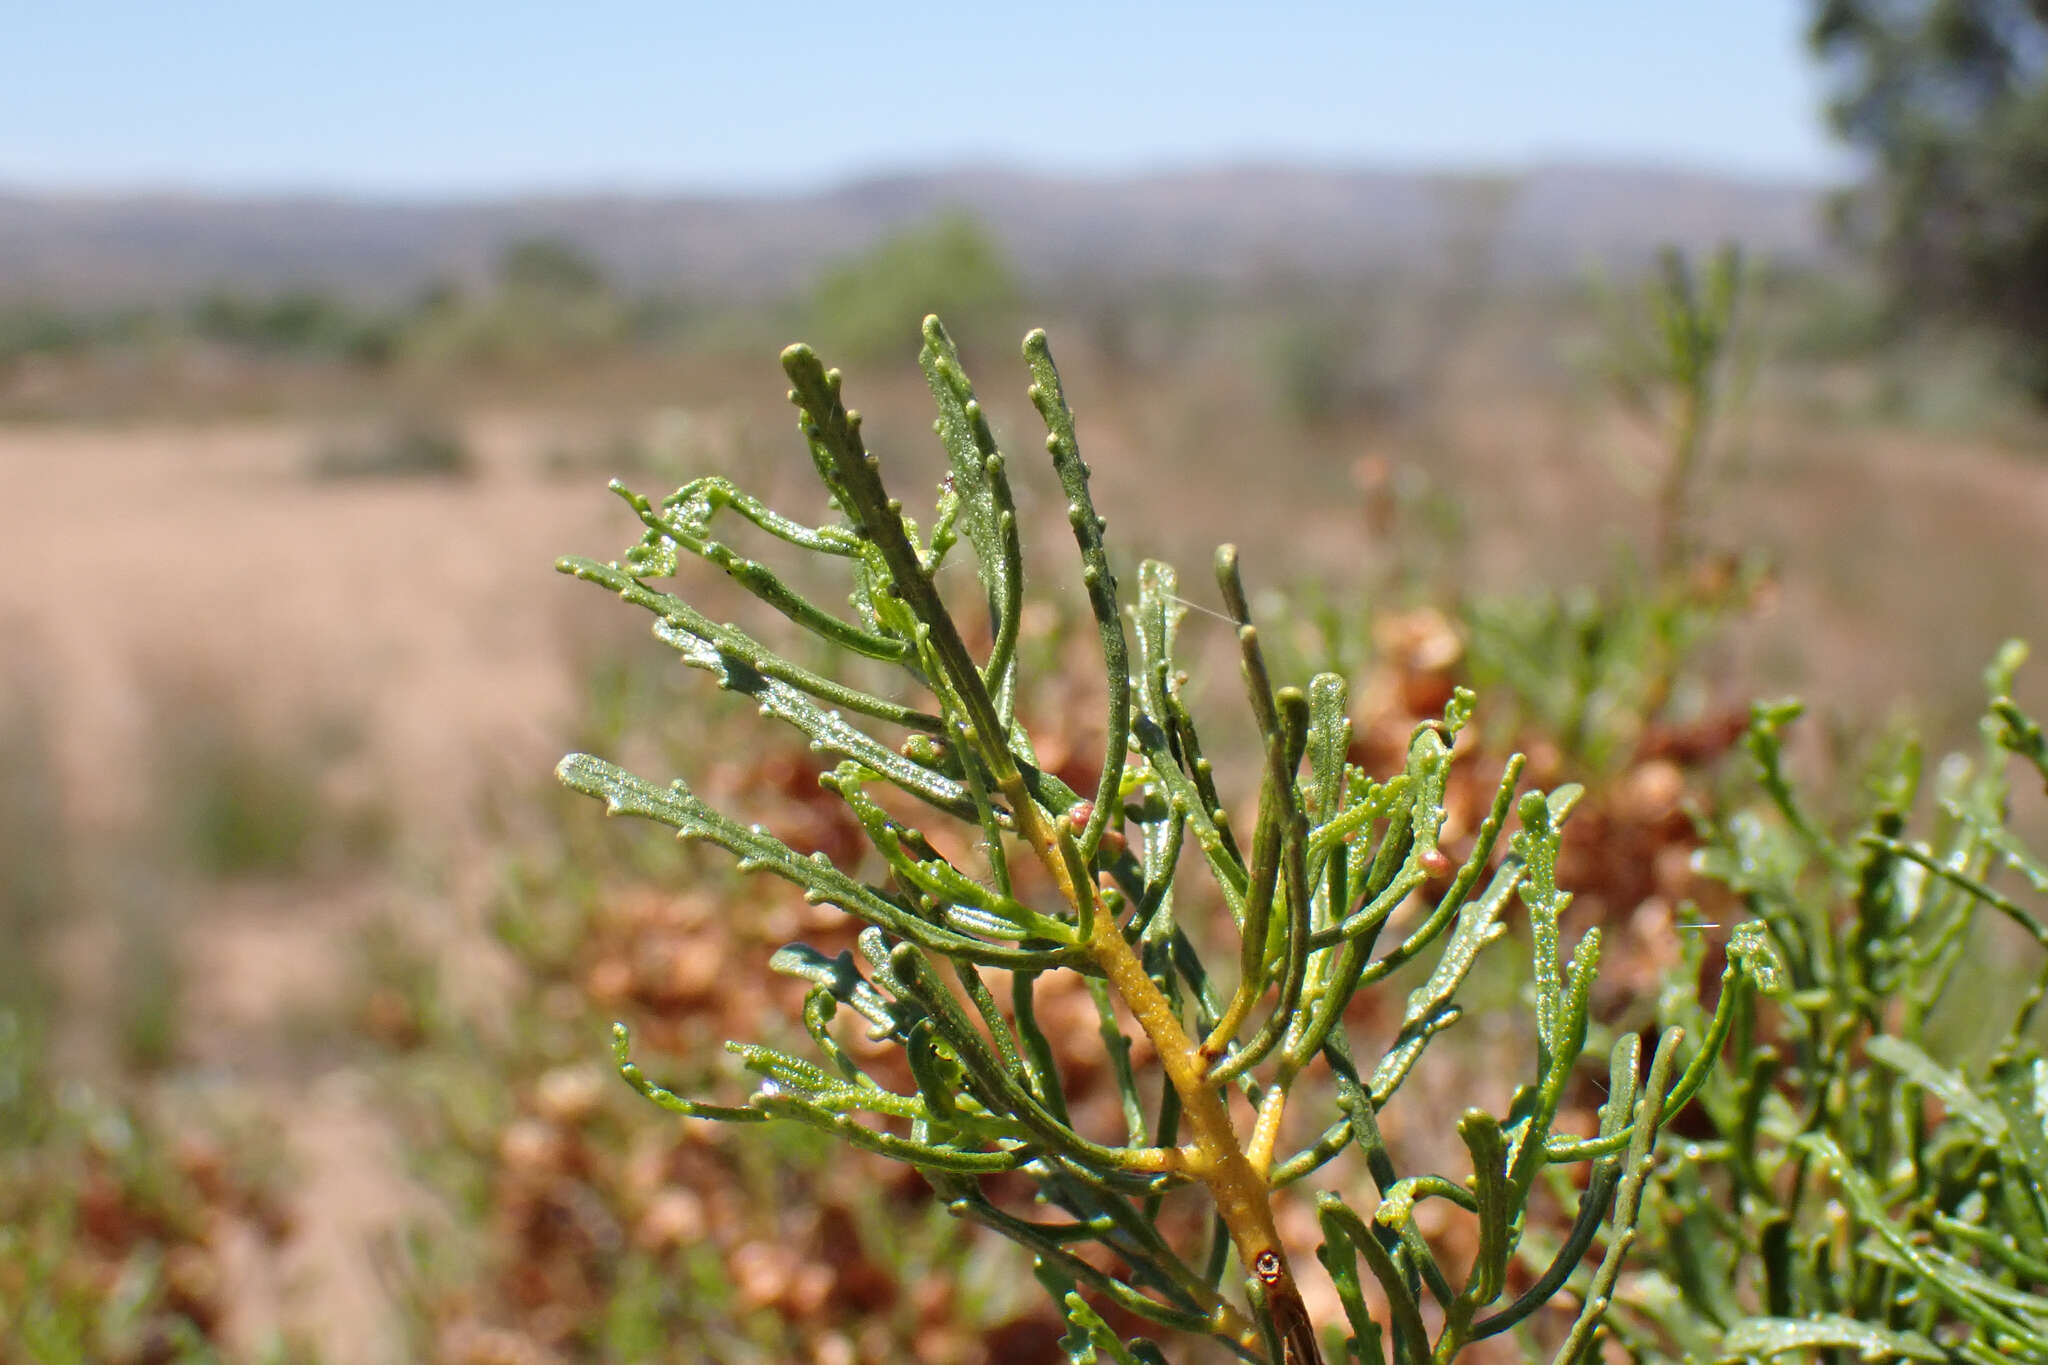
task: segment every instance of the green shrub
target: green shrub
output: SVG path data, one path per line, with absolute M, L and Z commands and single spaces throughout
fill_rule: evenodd
M 60 790 L 47 740 L 43 707 L 29 694 L 18 700 L 0 703 L 0 932 L 10 949 L 0 956 L 0 1011 L 41 1005 L 48 990 L 41 959 L 46 931 L 62 913 L 70 891 L 69 840 L 59 801 L 52 796 Z
M 2017 760 L 2048 782 L 2041 730 L 2009 700 L 2023 648 L 2011 644 L 1986 674 L 1994 698 L 1976 760 L 1950 759 L 1926 782 L 1916 745 L 1899 745 L 1865 776 L 1866 812 L 1843 834 L 1832 833 L 1795 792 L 1784 771 L 1782 737 L 1798 706 L 1759 705 L 1747 742 L 1769 804 L 1719 819 L 1703 863 L 1761 921 L 1784 968 L 1783 992 L 1766 1007 L 1743 1003 L 1729 1037 L 1729 1063 L 1704 1087 L 1684 1142 L 1667 1148 L 1652 1179 L 1645 1234 L 1650 1265 L 1617 1299 L 1613 1326 L 1635 1360 L 1744 1360 L 1792 1352 L 1818 1359 L 2048 1362 L 2048 1062 L 2042 1059 L 2037 1013 L 2048 984 L 2048 868 L 2007 828 L 2008 768 Z M 1680 970 L 1656 1013 L 1663 1026 L 1698 1027 Z M 1702 967 L 1698 940 L 1683 967 Z M 1931 784 L 1932 811 L 1917 813 Z
M 863 252 L 825 270 L 813 288 L 808 307 L 810 322 L 834 349 L 860 359 L 880 359 L 902 354 L 903 318 L 938 312 L 975 317 L 993 331 L 1019 303 L 1019 283 L 999 244 L 976 218 L 964 211 L 950 211 L 925 224 L 897 231 Z
M 206 726 L 170 745 L 159 778 L 181 860 L 205 876 L 290 875 L 307 869 L 322 810 L 317 774 L 302 757 L 286 754 L 225 726 Z
M 1362 300 L 1359 312 L 1340 312 L 1327 308 L 1293 314 L 1270 327 L 1262 353 L 1275 405 L 1283 417 L 1306 426 L 1323 426 L 1339 419 L 1383 416 L 1398 407 L 1400 388 L 1384 371 L 1390 368 L 1374 351 L 1385 344 L 1364 319 Z
M 391 808 L 375 796 L 342 800 L 331 789 L 332 768 L 360 741 L 347 723 L 335 722 L 280 734 L 272 733 L 231 698 L 176 692 L 159 699 L 158 740 L 151 764 L 155 848 L 147 857 L 210 879 L 299 876 L 361 861 L 385 851 L 395 835 Z
M 1607 586 L 1480 596 L 1467 601 L 1461 614 L 1474 686 L 1500 698 L 1523 732 L 1557 743 L 1575 774 L 1610 774 L 1639 754 L 1652 726 L 1663 720 L 1688 681 L 1687 668 L 1764 581 L 1762 566 L 1754 561 L 1717 566 L 1714 572 L 1661 591 L 1623 564 Z
M 1038 765 L 1017 651 L 1026 590 L 1010 456 L 999 449 L 947 334 L 928 318 L 921 356 L 950 470 L 922 526 L 889 493 L 833 372 L 801 345 L 783 353 L 802 432 L 836 517 L 818 526 L 787 519 L 720 477 L 696 479 L 659 503 L 615 485 L 645 531 L 619 561 L 563 560 L 561 567 L 652 613 L 658 638 L 839 764 L 819 780 L 860 824 L 882 880 L 860 880 L 860 859 L 806 855 L 712 807 L 681 780 L 657 786 L 585 753 L 559 767 L 568 786 L 718 848 L 865 922 L 855 956 L 790 945 L 772 965 L 810 984 L 802 1014 L 818 1060 L 750 1043 L 730 1047 L 762 1085 L 743 1106 L 686 1100 L 646 1079 L 615 1036 L 625 1078 L 662 1107 L 691 1119 L 808 1125 L 916 1168 L 951 1211 L 1023 1245 L 1068 1316 L 1070 1360 L 1159 1361 L 1157 1344 L 1119 1340 L 1102 1311 L 1220 1342 L 1246 1360 L 1307 1365 L 1329 1344 L 1352 1360 L 1445 1361 L 1499 1331 L 1525 1333 L 1604 1232 L 1608 1243 L 1580 1309 L 1552 1343 L 1557 1361 L 1588 1360 L 1630 1241 L 1659 1125 L 1697 1090 L 1729 1024 L 1773 966 L 1755 929 L 1735 934 L 1718 1004 L 1693 1046 L 1675 1029 L 1656 1038 L 1647 1067 L 1633 1033 L 1610 1048 L 1598 1135 L 1580 1139 L 1552 1127 L 1586 1057 L 1601 933 L 1589 929 L 1566 954 L 1555 857 L 1578 789 L 1517 793 L 1521 759 L 1509 760 L 1484 821 L 1459 859 L 1442 847 L 1453 743 L 1473 711 L 1469 692 L 1412 732 L 1403 771 L 1372 776 L 1350 762 L 1346 683 L 1334 674 L 1275 688 L 1231 547 L 1216 558 L 1259 741 L 1257 818 L 1235 827 L 1183 695 L 1176 636 L 1184 610 L 1171 567 L 1146 562 L 1127 623 L 1059 377 L 1041 332 L 1024 345 L 1102 651 L 1106 739 L 1099 773 L 1079 791 Z M 1534 1019 L 1528 1075 L 1501 1116 L 1473 1107 L 1455 1125 L 1474 1178 L 1400 1170 L 1378 1120 L 1434 1039 L 1459 1019 L 1458 991 L 1518 900 L 1529 916 Z M 1061 1057 L 1035 1017 L 1040 982 L 1072 971 L 1087 983 L 1122 1096 L 1123 1140 L 1106 1144 L 1078 1132 L 1067 1108 Z M 898 671 L 898 682 L 870 689 L 813 671 L 650 584 L 704 558 L 809 636 Z M 1312 1200 L 1344 1323 L 1311 1323 L 1273 1209 L 1285 1199 Z M 854 614 L 832 612 L 735 547 L 720 523 L 843 568 Z M 1560 1164 L 1588 1165 L 1585 1194 L 1563 1201 L 1569 1228 L 1509 1292 L 1536 1231 L 1528 1210 Z M 1413 963 L 1406 1006 L 1384 1047 L 1353 1037 L 1345 1009 Z M 1415 1216 L 1433 1200 L 1477 1228 L 1468 1265 L 1447 1264 Z M 895 1091 L 843 1042 L 846 1016 L 900 1051 L 913 1088 Z M 987 613 L 955 614 L 935 578 L 956 550 L 975 562 Z M 1362 1160 L 1381 1202 L 1362 1218 L 1327 1180 L 1329 1162 L 1352 1152 Z M 1284 1152 L 1282 1120 L 1314 1105 L 1321 1136 Z M 987 1183 L 1018 1174 L 1037 1190 L 1038 1218 Z M 1360 1259 L 1390 1307 L 1384 1326 L 1369 1311 Z M 1133 1023 L 1155 1060 L 1135 1065 Z M 1521 826 L 1493 862 L 1512 815 Z
M 198 337 L 260 353 L 338 359 L 365 364 L 378 364 L 391 357 L 397 339 L 397 323 L 392 319 L 359 313 L 331 295 L 313 290 L 295 290 L 259 298 L 224 292 L 212 293 L 199 300 L 190 311 L 189 324 Z
M 550 238 L 513 241 L 500 254 L 489 290 L 470 292 L 454 286 L 439 286 L 422 295 L 407 321 L 397 347 L 405 358 L 419 367 L 506 367 L 535 369 L 612 350 L 633 339 L 636 308 L 613 288 L 599 264 L 570 243 Z
M 609 286 L 601 266 L 569 242 L 546 237 L 517 240 L 506 247 L 500 255 L 497 266 L 498 285 L 507 293 L 566 299 L 607 293 Z
M 439 419 L 414 415 L 382 424 L 361 440 L 326 443 L 314 453 L 309 465 L 310 476 L 321 481 L 378 478 L 466 478 L 477 472 L 474 454 L 457 428 Z

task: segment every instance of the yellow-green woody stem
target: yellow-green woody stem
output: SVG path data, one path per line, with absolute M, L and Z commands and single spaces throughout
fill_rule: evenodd
M 1112 916 L 1099 910 L 1091 915 L 1092 930 L 1084 947 L 1152 1043 L 1168 1079 L 1178 1093 L 1194 1139 L 1186 1150 L 1186 1168 L 1206 1185 L 1244 1266 L 1249 1269 L 1269 1256 L 1282 1278 L 1266 1287 L 1269 1299 L 1291 1295 L 1298 1299 L 1271 1213 L 1270 1187 L 1241 1144 L 1219 1088 L 1206 1083 L 1207 1064 L 1173 1008 L 1141 963 Z M 1074 885 L 1048 824 L 1012 769 L 1011 783 L 1003 783 L 1019 828 L 1078 915 L 1083 895 L 1093 900 L 1093 887 Z M 1224 1305 L 1217 1311 L 1225 1329 L 1242 1334 L 1249 1329 L 1240 1316 Z
M 962 737 L 976 750 L 1012 812 L 1013 825 L 1044 866 L 1087 934 L 1083 946 L 1153 1044 L 1195 1137 L 1187 1151 L 1187 1168 L 1207 1186 L 1245 1268 L 1257 1272 L 1277 1320 L 1306 1320 L 1272 1217 L 1269 1184 L 1245 1153 L 1219 1089 L 1207 1083 L 1208 1062 L 1095 894 L 1079 858 L 1073 859 L 1028 789 L 1008 745 L 1008 736 L 966 645 L 904 530 L 900 505 L 889 498 L 861 438 L 859 417 L 842 405 L 836 374 L 828 374 L 808 347 L 793 346 L 782 354 L 794 400 L 807 416 L 806 431 L 832 467 L 847 514 L 882 554 L 896 594 L 928 632 L 923 651 L 963 709 Z M 1257 1332 L 1237 1311 L 1221 1301 L 1212 1309 L 1216 1327 L 1252 1345 Z M 1290 1343 L 1286 1365 L 1321 1365 L 1310 1336 L 1310 1354 Z

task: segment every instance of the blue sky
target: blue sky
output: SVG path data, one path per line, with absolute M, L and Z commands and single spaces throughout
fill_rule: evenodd
M 1808 7 L 1797 0 L 1388 0 L 1350 4 L 1011 5 L 695 4 L 183 4 L 0 0 L 0 185 L 79 189 L 305 190 L 414 195 L 540 190 L 789 190 L 879 171 L 985 162 L 1094 175 L 1237 160 L 1499 169 L 1558 159 L 1618 160 L 1801 178 L 1838 176 L 1848 166 L 1818 123 L 1819 81 L 1798 37 Z

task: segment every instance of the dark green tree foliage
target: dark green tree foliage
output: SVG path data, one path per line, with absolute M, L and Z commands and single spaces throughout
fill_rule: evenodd
M 262 354 L 278 354 L 314 358 L 335 358 L 366 364 L 378 364 L 389 358 L 396 343 L 397 320 L 353 309 L 338 298 L 319 291 L 293 290 L 267 297 L 251 297 L 229 292 L 214 292 L 199 299 L 190 310 L 190 326 L 199 337 Z
M 933 313 L 971 318 L 992 333 L 1005 326 L 1020 301 L 1020 285 L 1004 250 L 978 218 L 963 210 L 953 210 L 885 237 L 870 248 L 827 269 L 815 283 L 808 318 L 828 346 L 859 361 L 904 355 L 904 319 Z M 969 341 L 988 339 L 976 334 Z
M 1952 759 L 1926 780 L 1917 747 L 1902 744 L 1872 770 L 1866 814 L 1843 835 L 1828 830 L 1786 779 L 1781 744 L 1797 704 L 1759 704 L 1748 740 L 1768 807 L 1736 812 L 1718 829 L 1704 862 L 1763 923 L 1783 967 L 1785 993 L 1769 1005 L 1741 1002 L 1725 1066 L 1711 1078 L 1689 1120 L 1689 1142 L 1667 1145 L 1645 1212 L 1646 1262 L 1609 1319 L 1635 1360 L 1664 1363 L 1751 1360 L 1780 1355 L 1816 1361 L 2048 1362 L 2048 1072 L 2036 1026 L 2048 980 L 2048 869 L 2006 826 L 2009 777 L 2048 784 L 2041 730 L 2009 698 L 2022 647 L 2008 644 L 1987 674 L 1993 698 L 1975 762 Z M 1972 1062 L 1940 1043 L 1944 1015 L 1994 1037 L 1988 1055 Z M 1666 1026 L 1692 1023 L 1698 1008 L 1674 983 L 1659 1013 Z M 2002 926 L 2011 950 L 1995 949 Z
M 1839 135 L 1871 156 L 1875 182 L 1841 200 L 1842 224 L 1852 239 L 1875 249 L 1899 301 L 1914 308 L 1987 323 L 2009 338 L 2016 367 L 2037 396 L 2048 402 L 2048 7 L 2035 0 L 1820 0 L 1809 37 L 1834 79 L 1829 115 Z
M 419 298 L 402 335 L 402 349 L 409 358 L 430 362 L 538 365 L 614 347 L 629 338 L 632 319 L 629 307 L 606 276 L 600 264 L 571 242 L 545 237 L 514 241 L 506 245 L 495 262 L 492 288 L 471 295 L 453 287 L 437 287 Z
M 1566 948 L 1556 852 L 1577 788 L 1516 794 L 1522 760 L 1512 759 L 1461 866 L 1439 847 L 1453 740 L 1473 713 L 1469 692 L 1413 732 L 1403 771 L 1373 775 L 1350 763 L 1346 683 L 1332 673 L 1276 688 L 1230 547 L 1215 566 L 1262 745 L 1256 819 L 1234 827 L 1184 696 L 1176 642 L 1184 608 L 1171 567 L 1144 563 L 1131 603 L 1113 575 L 1060 379 L 1042 332 L 1024 346 L 1103 655 L 1107 743 L 1094 790 L 1080 794 L 1040 768 L 1020 708 L 1019 628 L 1026 587 L 1010 455 L 999 448 L 949 337 L 929 318 L 921 354 L 950 468 L 927 521 L 911 520 L 842 398 L 840 376 L 799 345 L 782 357 L 828 511 L 820 525 L 789 519 L 720 477 L 696 479 L 659 503 L 619 488 L 645 534 L 618 562 L 566 559 L 560 567 L 652 613 L 659 639 L 839 762 L 822 780 L 866 830 L 879 881 L 720 813 L 680 780 L 656 785 L 591 754 L 566 757 L 559 776 L 619 813 L 664 823 L 867 923 L 856 956 L 789 945 L 772 965 L 811 984 L 802 1017 L 815 1055 L 731 1044 L 761 1085 L 742 1106 L 683 1099 L 648 1081 L 616 1040 L 626 1079 L 667 1110 L 696 1119 L 809 1124 L 918 1169 L 952 1211 L 1024 1246 L 1068 1315 L 1072 1361 L 1159 1361 L 1156 1345 L 1120 1341 L 1098 1314 L 1106 1303 L 1167 1329 L 1213 1337 L 1249 1361 L 1311 1365 L 1329 1344 L 1350 1361 L 1445 1365 L 1476 1340 L 1527 1326 L 1576 1273 L 1591 1280 L 1554 1359 L 1575 1364 L 1596 1357 L 1601 1320 L 1630 1246 L 1660 1123 L 1696 1092 L 1752 984 L 1770 980 L 1772 966 L 1754 925 L 1734 935 L 1717 1008 L 1653 1039 L 1647 1064 L 1633 1032 L 1609 1050 L 1598 1136 L 1580 1140 L 1553 1128 L 1568 1085 L 1585 1071 L 1599 929 Z M 1513 903 L 1528 917 L 1533 1010 L 1525 1077 L 1503 1116 L 1470 1108 L 1455 1125 L 1473 1174 L 1400 1171 L 1377 1122 L 1435 1038 L 1461 1018 L 1456 996 L 1479 954 L 1505 942 Z M 1070 1116 L 1059 1054 L 1035 1020 L 1036 983 L 1061 971 L 1086 979 L 1123 1102 L 1121 1135 L 1083 1134 Z M 871 691 L 805 666 L 656 586 L 703 559 L 811 637 L 890 668 L 894 683 Z M 1310 1323 L 1272 1208 L 1284 1198 L 1312 1200 L 1325 1240 L 1317 1253 L 1343 1304 L 1345 1323 Z M 851 590 L 848 614 L 800 593 L 734 538 L 840 567 Z M 1368 1051 L 1349 1034 L 1346 1005 L 1413 964 L 1398 1028 Z M 850 1026 L 902 1048 L 915 1088 L 900 1093 L 864 1070 L 843 1040 Z M 1431 1200 L 1476 1228 L 1470 1264 L 1447 1264 L 1414 1217 Z M 986 609 L 963 621 L 940 595 L 936 575 L 959 554 L 975 564 Z M 1359 1153 L 1377 1205 L 1356 1213 L 1323 1170 L 1346 1151 Z M 1230 962 L 1205 961 L 1189 931 L 1200 897 L 1216 904 Z M 1039 1206 L 1027 1216 L 991 1197 L 982 1181 L 1008 1172 L 1031 1179 Z M 1534 1194 L 1554 1184 L 1571 1225 L 1547 1238 L 1527 1215 Z M 1130 1024 L 1152 1043 L 1159 1078 L 1133 1074 Z M 1384 1323 L 1369 1312 L 1361 1263 L 1389 1308 Z M 966 840 L 928 837 L 933 821 L 965 831 Z M 1194 1199 L 1192 1223 L 1161 1214 Z
M 605 294 L 609 287 L 601 266 L 573 244 L 554 238 L 531 238 L 510 243 L 499 256 L 496 272 L 500 288 L 509 293 L 524 293 L 566 299 Z

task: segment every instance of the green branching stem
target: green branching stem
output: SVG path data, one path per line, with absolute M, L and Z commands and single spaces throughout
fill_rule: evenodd
M 945 731 L 941 717 L 903 704 L 868 695 L 785 660 L 736 629 L 715 624 L 676 597 L 650 589 L 620 566 L 567 556 L 557 563 L 558 571 L 605 586 L 629 602 L 648 610 L 678 631 L 699 640 L 731 660 L 791 686 L 820 701 L 913 730 L 936 734 Z
M 1660 1037 L 1632 1126 L 1633 1131 L 1617 1193 L 1612 1223 L 1614 1231 L 1581 1308 L 1565 1340 L 1553 1357 L 1553 1365 L 1574 1365 L 1584 1358 L 1608 1310 L 1618 1277 L 1637 1236 L 1636 1227 L 1645 1188 L 1654 1167 L 1653 1141 L 1666 1115 L 1665 1096 L 1682 1031 L 1673 1028 Z
M 1007 475 L 1006 464 L 952 341 L 936 317 L 925 318 L 919 358 L 939 412 L 933 426 L 949 456 L 949 483 L 989 598 L 994 640 L 982 674 L 1006 723 L 1014 706 L 1016 651 L 1022 617 L 1024 570 L 1016 508 Z
M 1117 598 L 1117 588 L 1102 537 L 1106 524 L 1095 510 L 1089 488 L 1089 470 L 1081 457 L 1073 419 L 1044 331 L 1035 329 L 1024 340 L 1024 352 L 1033 380 L 1028 394 L 1049 431 L 1045 442 L 1067 500 L 1067 516 L 1082 557 L 1082 578 L 1103 648 L 1107 704 L 1105 756 L 1092 811 L 1078 842 L 1083 859 L 1092 859 L 1113 816 L 1120 810 L 1119 795 L 1131 721 L 1131 692 L 1127 644 Z
M 649 527 L 656 545 L 643 547 L 633 568 L 643 577 L 672 568 L 670 545 L 681 547 L 721 568 L 736 582 L 809 633 L 858 654 L 886 661 L 900 661 L 910 656 L 910 646 L 901 638 L 866 630 L 846 622 L 790 589 L 768 566 L 737 554 L 722 542 L 707 538 L 681 516 L 665 515 L 645 498 L 615 481 L 611 488 L 628 503 Z

